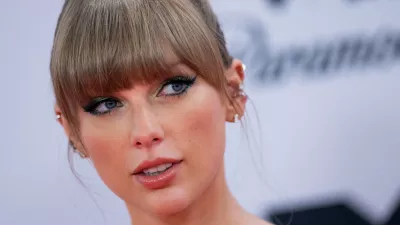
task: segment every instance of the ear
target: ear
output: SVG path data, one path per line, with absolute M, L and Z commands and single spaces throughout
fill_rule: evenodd
M 64 115 L 58 105 L 55 105 L 54 109 L 57 121 L 63 128 L 66 135 L 71 143 L 70 143 L 74 149 L 75 152 L 79 153 L 79 154 L 82 158 L 86 158 L 86 153 L 83 148 L 83 147 L 80 143 L 77 138 L 73 137 L 71 130 L 71 128 L 64 116 Z
M 68 136 L 66 137 L 70 137 L 71 133 L 70 127 L 65 118 L 63 112 L 62 114 L 61 110 L 58 105 L 55 105 L 54 109 L 57 121 L 63 128 L 65 133 Z
M 239 120 L 244 114 L 246 102 L 247 102 L 247 97 L 244 93 L 243 89 L 243 84 L 245 77 L 245 67 L 243 63 L 238 59 L 234 59 L 232 63 L 230 68 L 225 72 L 228 88 L 228 100 L 226 104 L 227 109 L 226 114 L 226 121 L 231 122 L 235 122 L 235 115 L 238 115 Z

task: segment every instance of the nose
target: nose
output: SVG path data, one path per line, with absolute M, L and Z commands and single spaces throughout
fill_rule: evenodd
M 164 138 L 164 133 L 162 128 L 159 122 L 154 114 L 148 109 L 143 108 L 139 110 L 134 115 L 133 123 L 133 127 L 131 137 L 133 146 L 138 149 L 150 149 L 154 146 L 162 142 Z

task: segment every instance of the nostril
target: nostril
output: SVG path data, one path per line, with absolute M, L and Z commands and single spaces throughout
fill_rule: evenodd
M 144 146 L 149 147 L 154 144 L 159 144 L 162 140 L 162 138 L 155 137 L 153 138 L 142 138 L 141 140 L 137 140 L 134 142 L 136 147 L 141 148 L 146 147 Z

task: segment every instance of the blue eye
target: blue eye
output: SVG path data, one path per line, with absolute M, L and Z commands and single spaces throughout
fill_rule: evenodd
M 122 107 L 122 103 L 118 100 L 111 98 L 100 98 L 96 99 L 91 102 L 86 106 L 84 108 L 85 111 L 90 113 L 94 115 L 101 115 L 112 112 L 114 110 L 117 108 Z
M 161 90 L 160 91 L 157 96 L 176 96 L 184 94 L 195 82 L 196 81 L 196 77 L 181 76 L 177 76 L 168 80 L 168 81 L 164 83 Z
M 167 85 L 162 89 L 163 96 L 164 95 L 175 95 L 183 92 L 188 86 L 187 84 L 179 83 L 172 83 Z

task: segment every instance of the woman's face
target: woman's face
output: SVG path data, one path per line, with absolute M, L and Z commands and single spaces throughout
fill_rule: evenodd
M 146 212 L 165 215 L 177 212 L 187 207 L 218 179 L 217 174 L 223 170 L 223 158 L 225 147 L 225 122 L 232 119 L 235 114 L 228 102 L 223 99 L 217 90 L 202 79 L 186 66 L 172 59 L 171 68 L 172 76 L 146 84 L 138 83 L 131 89 L 92 99 L 79 113 L 81 139 L 87 153 L 104 183 L 117 195 L 126 202 L 130 208 Z M 231 76 L 230 80 L 239 84 L 243 78 L 234 72 L 230 73 L 238 76 Z

